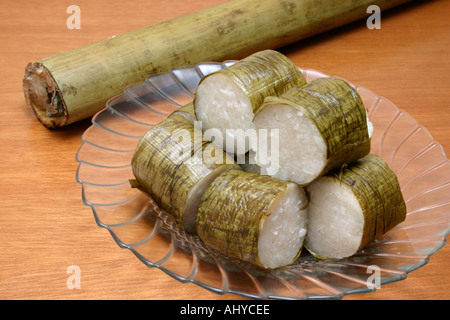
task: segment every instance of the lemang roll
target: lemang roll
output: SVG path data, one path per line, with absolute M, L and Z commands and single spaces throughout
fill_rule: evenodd
M 306 80 L 301 72 L 292 61 L 282 54 L 273 50 L 263 50 L 249 56 L 232 65 L 210 74 L 202 78 L 196 92 L 194 103 L 196 117 L 201 123 L 206 136 L 215 141 L 217 145 L 231 154 L 243 155 L 248 151 L 249 143 L 248 130 L 253 128 L 252 124 L 254 113 L 260 106 L 266 96 L 278 96 L 293 87 L 300 87 L 306 84 Z
M 267 176 L 240 170 L 229 170 L 218 176 L 208 187 L 202 197 L 197 214 L 197 234 L 204 244 L 222 253 L 247 262 L 266 268 L 275 268 L 293 263 L 300 254 L 306 232 L 307 216 L 307 200 L 304 190 L 296 184 Z
M 162 122 L 150 129 L 139 141 L 131 161 L 133 173 L 136 179 L 131 182 L 132 186 L 138 188 L 153 199 L 159 207 L 174 217 L 177 222 L 189 233 L 195 233 L 195 220 L 197 208 L 202 194 L 212 180 L 223 171 L 239 167 L 232 158 L 209 142 L 203 140 L 201 130 L 196 129 L 190 119 L 184 114 L 185 110 L 176 111 Z
M 256 153 L 257 164 L 264 168 L 270 162 L 269 153 L 272 158 L 278 155 L 279 165 L 278 170 L 267 173 L 275 177 L 295 182 L 301 185 L 306 185 L 333 168 L 339 167 L 345 163 L 350 163 L 370 153 L 370 137 L 371 125 L 367 117 L 367 113 L 359 95 L 353 87 L 342 79 L 328 77 L 317 79 L 300 88 L 292 88 L 279 97 L 269 97 L 265 99 L 264 103 L 255 114 L 254 125 L 257 130 L 263 129 L 278 130 L 279 134 L 279 143 L 268 152 L 257 144 L 251 145 Z M 268 135 L 268 146 L 272 144 Z
M 343 258 L 351 256 L 364 247 L 370 242 L 384 234 L 406 219 L 406 207 L 396 175 L 390 169 L 382 159 L 374 154 L 370 154 L 350 165 L 345 166 L 339 170 L 335 170 L 311 183 L 306 189 L 310 199 L 308 210 L 309 217 L 308 224 L 308 231 L 305 241 L 305 247 L 318 258 L 327 259 Z

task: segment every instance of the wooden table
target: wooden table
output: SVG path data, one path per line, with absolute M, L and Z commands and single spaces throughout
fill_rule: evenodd
M 37 1 L 3 1 L 0 5 L 0 94 L 1 100 L 0 141 L 0 298 L 5 299 L 242 299 L 232 294 L 220 296 L 193 284 L 182 284 L 155 268 L 147 268 L 129 250 L 120 250 L 106 230 L 97 227 L 90 208 L 83 205 L 81 198 L 81 185 L 74 180 L 78 164 L 74 158 L 81 144 L 81 135 L 91 124 L 89 119 L 52 132 L 41 125 L 25 102 L 22 90 L 22 79 L 25 67 L 28 62 L 191 12 L 223 2 L 223 0 L 169 0 L 127 1 L 74 1 L 81 8 L 81 29 L 69 30 L 66 25 L 68 2 L 52 0 Z M 280 49 L 299 66 L 316 69 L 328 74 L 338 75 L 388 98 L 426 127 L 448 154 L 450 150 L 450 62 L 450 45 L 449 0 L 416 1 L 381 14 L 381 29 L 367 29 L 365 20 L 360 21 Z M 445 246 L 431 257 L 429 263 L 408 275 L 405 280 L 383 286 L 374 293 L 348 296 L 343 299 L 450 299 L 449 246 Z M 81 268 L 80 289 L 67 289 L 68 269 L 72 264 Z

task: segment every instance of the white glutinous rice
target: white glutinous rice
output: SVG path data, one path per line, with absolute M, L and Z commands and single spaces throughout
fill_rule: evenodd
M 261 219 L 258 246 L 259 259 L 262 265 L 266 268 L 274 268 L 291 264 L 295 259 L 301 250 L 307 231 L 307 222 L 308 216 L 306 208 L 307 199 L 304 190 L 299 188 L 292 183 L 274 202 L 269 209 L 269 215 Z
M 248 151 L 249 147 L 248 135 L 244 135 L 248 129 L 253 129 L 252 123 L 254 114 L 251 102 L 247 95 L 235 84 L 231 78 L 219 73 L 206 77 L 197 90 L 195 104 L 195 110 L 198 121 L 200 121 L 204 130 L 205 137 L 211 140 L 219 147 L 231 154 L 244 154 Z
M 357 199 L 348 185 L 342 183 L 337 179 L 333 177 L 322 177 L 312 183 L 307 187 L 307 191 L 310 197 L 310 201 L 308 207 L 308 232 L 305 242 L 305 247 L 312 253 L 320 258 L 329 259 L 337 259 L 351 256 L 356 253 L 361 244 L 364 230 L 364 215 Z
M 327 147 L 325 142 L 315 125 L 309 118 L 292 106 L 286 105 L 269 106 L 260 111 L 255 119 L 255 124 L 256 128 L 262 128 L 270 130 L 278 130 L 278 144 L 272 141 L 272 137 L 268 134 L 267 145 L 267 149 L 260 146 L 252 145 L 257 155 L 256 158 L 257 164 L 263 167 L 272 164 L 276 158 L 278 161 L 278 168 L 271 176 L 284 180 L 289 180 L 297 183 L 303 185 L 308 183 L 317 177 L 323 170 L 327 163 Z

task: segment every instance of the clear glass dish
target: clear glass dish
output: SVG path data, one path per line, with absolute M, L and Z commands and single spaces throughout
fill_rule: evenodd
M 382 157 L 397 175 L 407 204 L 408 212 L 406 220 L 350 258 L 322 261 L 315 259 L 305 251 L 293 265 L 274 270 L 266 271 L 222 255 L 204 246 L 198 237 L 185 234 L 153 201 L 136 189 L 131 188 L 128 181 L 133 177 L 130 165 L 131 156 L 140 137 L 155 124 L 159 123 L 173 111 L 191 101 L 202 76 L 229 65 L 234 61 L 228 61 L 221 63 L 202 63 L 192 67 L 177 68 L 168 73 L 151 76 L 146 81 L 129 87 L 122 94 L 111 99 L 104 109 L 93 117 L 91 126 L 82 136 L 82 145 L 77 154 L 79 165 L 76 176 L 82 187 L 82 198 L 85 204 L 91 207 L 98 226 L 108 230 L 119 247 L 129 249 L 148 267 L 156 267 L 183 283 L 192 282 L 218 294 L 230 293 L 254 299 L 339 299 L 348 294 L 373 292 L 378 284 L 382 285 L 404 279 L 409 273 L 426 264 L 430 256 L 444 245 L 449 231 L 450 211 L 450 163 L 439 143 L 435 141 L 425 128 L 419 124 L 406 111 L 400 110 L 386 98 L 378 96 L 366 88 L 355 86 L 362 98 L 374 127 L 371 151 Z M 325 76 L 316 70 L 302 70 L 308 81 Z M 375 271 L 379 271 L 379 283 L 374 280 Z

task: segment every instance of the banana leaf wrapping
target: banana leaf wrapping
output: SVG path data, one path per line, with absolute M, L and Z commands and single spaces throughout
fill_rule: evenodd
M 191 121 L 182 114 L 184 111 L 176 112 L 147 132 L 140 140 L 131 160 L 132 168 L 136 181 L 132 181 L 132 186 L 136 187 L 152 198 L 159 207 L 174 217 L 177 222 L 189 233 L 195 232 L 195 215 L 200 197 L 207 185 L 218 175 L 226 170 L 239 167 L 232 158 L 209 142 L 203 141 L 201 131 L 195 128 Z
M 339 180 L 342 187 L 350 188 L 357 200 L 362 210 L 364 221 L 363 232 L 358 250 L 364 248 L 367 244 L 381 236 L 406 219 L 407 209 L 396 174 L 389 167 L 384 160 L 374 154 L 371 153 L 366 156 L 358 160 L 347 166 L 334 170 L 324 177 Z M 319 258 L 326 258 L 309 246 L 308 236 L 304 246 L 314 255 Z
M 397 177 L 394 173 L 382 159 L 374 154 L 370 154 L 365 157 L 348 166 L 343 168 L 339 172 L 335 172 L 331 175 L 350 187 L 351 187 L 360 204 L 364 214 L 365 222 L 364 234 L 362 238 L 360 249 L 366 245 L 372 240 L 376 239 L 390 230 L 406 218 L 406 207 Z
M 261 228 L 264 219 L 270 215 L 271 207 L 280 195 L 290 187 L 300 188 L 292 183 L 267 176 L 240 170 L 229 170 L 218 176 L 215 180 L 207 189 L 202 198 L 197 214 L 197 234 L 206 245 L 232 257 L 264 267 L 259 258 L 258 243 Z M 301 253 L 301 244 L 297 253 L 290 263 Z M 306 207 L 307 199 L 303 205 Z

